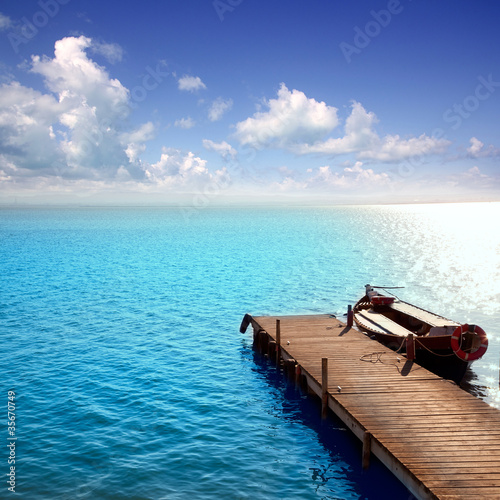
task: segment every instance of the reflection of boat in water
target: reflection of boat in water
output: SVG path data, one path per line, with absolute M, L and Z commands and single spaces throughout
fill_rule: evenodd
M 396 298 L 381 294 L 370 285 L 366 285 L 366 293 L 355 305 L 353 311 L 354 321 L 359 329 L 374 339 L 393 349 L 410 354 L 414 349 L 416 362 L 439 375 L 460 383 L 470 363 L 482 357 L 486 351 L 488 344 L 487 336 L 481 328 L 475 325 L 461 324 L 425 310 Z

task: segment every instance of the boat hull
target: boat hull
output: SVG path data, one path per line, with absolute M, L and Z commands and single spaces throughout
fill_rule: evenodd
M 355 323 L 358 328 L 369 337 L 394 350 L 406 354 L 406 341 L 409 334 L 413 334 L 415 342 L 415 362 L 442 377 L 460 384 L 470 363 L 457 357 L 453 351 L 451 344 L 452 331 L 460 324 L 398 300 L 394 304 L 386 305 L 373 304 L 373 297 L 364 296 L 355 306 L 353 310 Z M 432 333 L 419 331 L 419 328 L 429 330 L 430 326 L 424 322 L 422 318 L 435 322 L 439 327 L 433 329 Z M 403 317 L 406 322 L 402 321 Z
M 450 344 L 450 336 L 438 338 L 430 338 L 431 342 L 421 342 L 425 339 L 416 339 L 415 348 L 415 361 L 416 363 L 443 378 L 451 380 L 460 385 L 470 363 L 463 361 L 456 356 L 451 349 Z M 406 354 L 406 338 L 402 339 L 393 335 L 383 334 L 379 334 L 361 329 L 366 335 L 384 345 L 403 354 Z

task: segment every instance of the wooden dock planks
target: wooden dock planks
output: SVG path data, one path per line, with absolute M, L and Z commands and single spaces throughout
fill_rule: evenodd
M 462 499 L 469 498 L 500 498 L 500 411 L 464 391 L 454 384 L 439 377 L 369 338 L 330 315 L 309 315 L 305 316 L 257 317 L 246 316 L 244 320 L 253 326 L 255 345 L 274 356 L 278 319 L 279 323 L 279 359 L 297 366 L 310 391 L 322 398 L 322 377 L 327 375 L 327 405 L 364 443 L 366 448 L 383 462 L 407 487 L 418 498 Z M 322 374 L 322 358 L 328 358 L 327 373 Z

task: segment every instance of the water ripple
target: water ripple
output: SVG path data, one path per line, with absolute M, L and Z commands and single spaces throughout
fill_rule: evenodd
M 250 337 L 237 333 L 243 312 L 258 314 L 344 313 L 369 281 L 407 286 L 405 298 L 440 313 L 479 323 L 491 334 L 490 351 L 475 367 L 471 386 L 489 403 L 499 405 L 498 387 L 499 319 L 499 297 L 500 236 L 490 233 L 487 239 L 473 226 L 478 218 L 496 226 L 498 207 L 479 205 L 473 218 L 461 207 L 461 226 L 456 225 L 448 208 L 403 207 L 246 210 L 206 210 L 188 223 L 176 209 L 116 209 L 0 210 L 1 274 L 0 334 L 3 340 L 2 393 L 15 388 L 17 396 L 19 488 L 23 498 L 37 499 L 277 499 L 364 499 L 409 497 L 408 492 L 377 462 L 366 474 L 360 469 L 359 444 L 339 422 L 321 422 L 317 405 L 293 389 L 274 369 L 252 352 Z M 463 232 L 474 235 L 475 245 L 461 236 Z

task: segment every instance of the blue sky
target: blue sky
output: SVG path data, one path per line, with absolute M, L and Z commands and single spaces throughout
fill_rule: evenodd
M 367 2 L 313 1 L 187 0 L 181 2 L 57 0 L 0 3 L 0 203 L 157 203 L 202 206 L 241 202 L 332 203 L 373 203 L 500 200 L 500 62 L 498 57 L 500 8 L 496 2 L 401 0 Z

